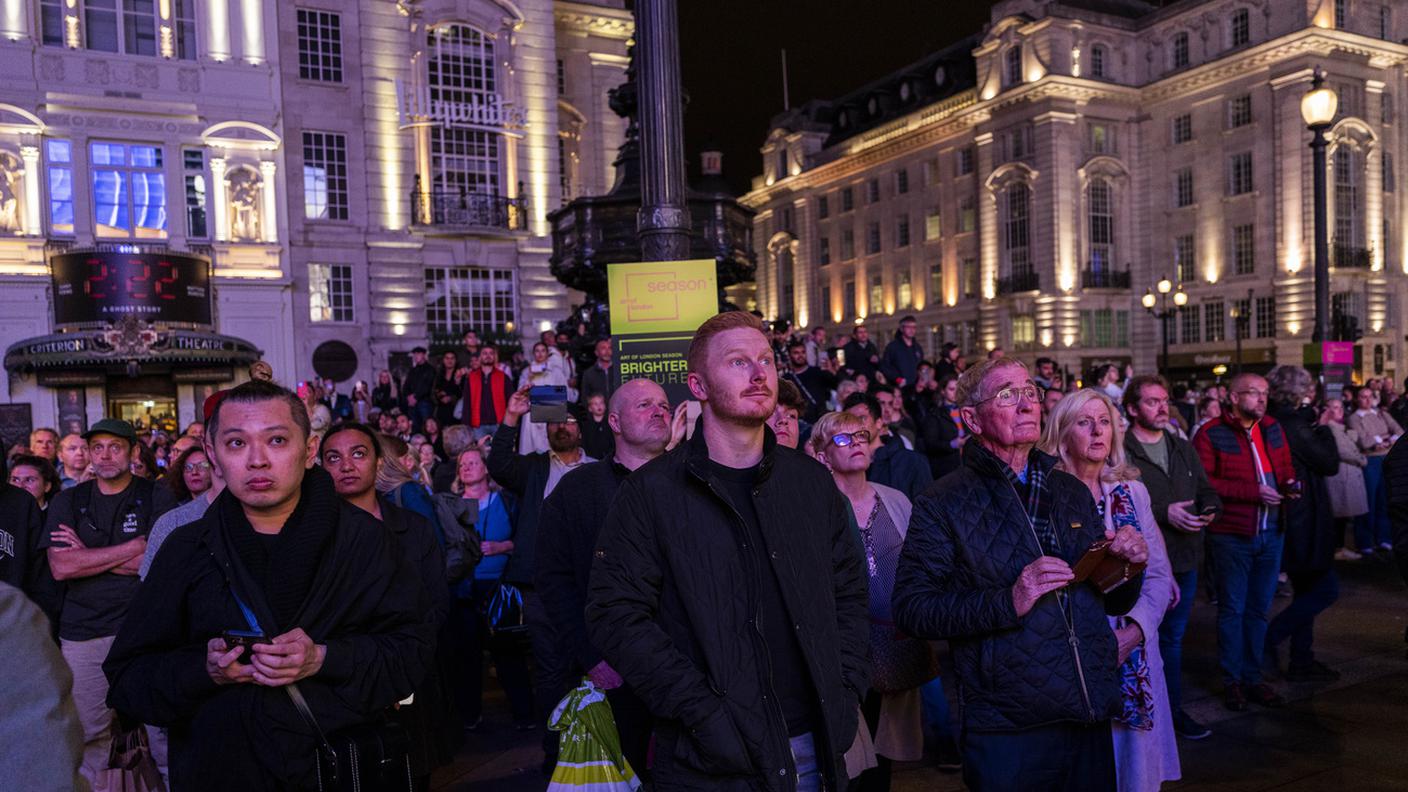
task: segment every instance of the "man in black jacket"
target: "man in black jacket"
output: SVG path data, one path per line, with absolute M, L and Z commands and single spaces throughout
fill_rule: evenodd
M 406 412 L 412 419 L 414 426 L 417 430 L 424 424 L 425 419 L 431 416 L 434 408 L 432 393 L 436 378 L 435 368 L 427 361 L 427 350 L 420 345 L 412 349 L 412 367 L 405 380 L 403 388 L 406 403 L 405 408 Z
M 775 409 L 777 378 L 774 356 L 759 319 L 745 312 L 727 312 L 709 319 L 697 330 L 688 355 L 688 385 L 704 410 L 691 440 L 638 469 L 621 485 L 598 542 L 590 581 L 586 618 L 589 640 L 657 717 L 654 776 L 657 787 L 725 792 L 842 789 L 847 781 L 843 756 L 856 737 L 858 705 L 870 681 L 868 600 L 863 555 L 845 503 L 823 467 L 798 452 L 779 447 L 765 422 Z
M 607 693 L 620 736 L 623 753 L 637 774 L 647 780 L 646 755 L 652 726 L 648 710 L 600 654 L 587 635 L 585 615 L 590 570 L 598 536 L 619 486 L 631 472 L 664 453 L 673 436 L 669 400 L 660 385 L 646 378 L 627 381 L 613 394 L 606 419 L 615 437 L 613 456 L 569 472 L 544 502 L 538 535 L 536 583 L 547 617 L 557 626 L 560 652 L 572 669 L 574 679 L 585 675 Z
M 917 377 L 918 366 L 923 357 L 923 350 L 916 339 L 917 329 L 917 321 L 913 315 L 907 315 L 901 319 L 894 339 L 890 341 L 885 349 L 881 363 L 881 370 L 889 383 L 902 387 L 913 387 Z
M 1408 583 L 1408 444 L 1399 439 L 1384 460 L 1384 474 L 1393 539 L 1394 555 L 1402 577 Z M 1405 631 L 1405 639 L 1408 640 L 1408 631 Z
M 1138 468 L 1150 497 L 1153 514 L 1160 527 L 1179 594 L 1178 604 L 1167 613 L 1159 627 L 1159 645 L 1175 732 L 1186 739 L 1201 740 L 1212 732 L 1185 712 L 1181 705 L 1181 665 L 1182 643 L 1197 591 L 1197 578 L 1203 555 L 1204 531 L 1221 509 L 1222 500 L 1213 488 L 1192 444 L 1168 431 L 1170 411 L 1168 382 L 1158 375 L 1142 375 L 1130 379 L 1122 401 L 1131 426 L 1123 441 L 1127 459 Z
M 169 729 L 172 788 L 234 791 L 303 789 L 315 786 L 317 740 L 313 726 L 297 714 L 286 686 L 296 683 L 324 734 L 371 723 L 381 711 L 410 694 L 422 680 L 434 649 L 434 628 L 423 616 L 428 594 L 410 566 L 402 562 L 391 536 L 371 515 L 341 500 L 328 473 L 308 466 L 316 446 L 304 407 L 294 394 L 269 382 L 251 381 L 232 389 L 210 416 L 206 448 L 227 486 L 203 517 L 171 534 L 135 597 L 103 667 L 111 686 L 108 702 L 117 712 Z M 231 629 L 262 633 L 252 648 L 228 645 L 222 636 Z
M 831 392 L 837 385 L 837 377 L 830 372 L 818 367 L 810 365 L 807 361 L 806 346 L 802 340 L 794 340 L 786 346 L 787 354 L 786 367 L 781 370 L 780 378 L 791 382 L 797 386 L 806 403 L 806 408 L 800 417 L 809 423 L 813 423 L 826 411 Z
M 852 378 L 863 374 L 871 383 L 876 382 L 876 375 L 880 370 L 880 355 L 875 343 L 869 339 L 868 328 L 864 325 L 858 325 L 853 329 L 851 340 L 846 343 L 842 349 L 844 356 L 844 366 L 847 373 Z
M 973 438 L 964 448 L 964 467 L 935 483 L 918 499 L 898 566 L 893 597 L 894 618 L 900 630 L 921 639 L 950 641 L 963 704 L 963 775 L 970 789 L 1114 790 L 1116 782 L 1109 720 L 1122 710 L 1116 644 L 1106 616 L 1126 613 L 1138 597 L 1139 577 L 1103 594 L 1089 582 L 1073 583 L 1072 567 L 1094 541 L 1111 538 L 1110 554 L 1137 563 L 1147 560 L 1147 546 L 1132 526 L 1109 534 L 1087 488 L 1071 475 L 1054 469 L 1056 459 L 1033 449 L 1040 433 L 1039 393 L 1022 362 L 1000 357 L 969 368 L 958 381 L 961 415 Z

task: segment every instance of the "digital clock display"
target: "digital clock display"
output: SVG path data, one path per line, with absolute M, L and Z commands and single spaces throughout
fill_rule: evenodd
M 192 254 L 174 253 L 108 252 L 65 252 L 50 258 L 54 290 L 54 320 L 58 326 L 112 322 L 133 315 L 149 323 L 207 325 L 212 323 L 209 260 Z

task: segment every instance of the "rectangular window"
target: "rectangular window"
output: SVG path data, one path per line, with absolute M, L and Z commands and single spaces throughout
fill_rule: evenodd
M 895 173 L 895 188 L 896 194 L 907 194 L 909 191 L 909 176 L 907 168 L 902 168 Z
M 310 263 L 308 267 L 309 271 L 309 301 L 311 322 L 354 322 L 352 279 L 352 266 L 343 264 L 330 264 Z
M 1257 338 L 1276 338 L 1276 320 L 1275 301 L 1274 297 L 1257 297 L 1256 301 L 1255 320 L 1255 330 Z
M 1339 147 L 1333 155 L 1333 224 L 1331 241 L 1336 248 L 1361 248 L 1361 236 L 1359 180 L 1362 161 L 1354 152 L 1346 147 Z
M 911 308 L 913 304 L 913 298 L 912 275 L 909 269 L 906 268 L 899 271 L 897 275 L 897 291 L 896 295 L 897 299 L 897 307 L 901 310 L 906 310 Z
M 848 228 L 842 230 L 841 253 L 842 260 L 852 260 L 855 256 L 855 242 L 853 229 Z
M 958 233 L 966 233 L 973 232 L 976 228 L 976 207 L 974 198 L 969 196 L 960 199 L 958 207 L 959 214 Z
M 1185 32 L 1180 32 L 1174 36 L 1172 43 L 1172 68 L 1177 69 L 1186 68 L 1189 64 L 1189 35 Z
M 1005 67 L 1004 71 L 1005 87 L 1012 87 L 1023 83 L 1022 64 L 1022 49 L 1019 44 L 1008 49 L 1005 54 Z
M 879 223 L 871 223 L 867 225 L 866 234 L 866 245 L 865 252 L 868 254 L 878 254 L 881 250 L 881 235 Z
M 85 33 L 85 47 L 91 50 L 145 56 L 159 55 L 158 40 L 158 0 L 84 0 L 82 7 L 83 28 Z M 175 15 L 190 20 L 189 10 L 182 2 Z M 77 3 L 65 4 L 70 13 L 77 13 Z M 179 42 L 193 49 L 193 42 Z M 182 28 L 178 26 L 174 34 L 183 33 Z M 194 57 L 192 53 L 181 57 Z M 41 12 L 41 24 L 45 21 Z
M 303 136 L 303 164 L 305 215 L 308 219 L 348 220 L 348 192 L 346 138 L 343 134 L 304 131 Z
M 1229 160 L 1228 195 L 1239 195 L 1251 192 L 1254 188 L 1252 166 L 1252 152 L 1242 152 L 1231 156 Z
M 926 302 L 930 305 L 935 306 L 939 305 L 941 299 L 943 294 L 943 267 L 941 262 L 932 264 L 930 268 L 927 298 Z
M 832 298 L 832 288 L 830 282 L 826 282 L 821 285 L 820 293 L 821 301 L 822 315 L 828 318 L 832 316 L 833 307 Z
M 163 167 L 163 151 L 159 146 L 94 141 L 90 146 L 90 165 L 96 236 L 147 239 L 167 239 L 167 200 Z
M 40 0 L 40 32 L 42 44 L 48 46 L 65 46 L 64 0 Z
M 878 179 L 872 179 L 867 182 L 866 188 L 867 190 L 867 203 L 872 204 L 880 201 L 880 184 Z
M 819 265 L 824 266 L 831 264 L 830 240 L 829 237 L 823 236 L 818 239 L 818 253 Z
M 841 212 L 843 213 L 852 211 L 854 207 L 854 193 L 852 187 L 846 187 L 841 192 Z
M 974 170 L 974 155 L 972 147 L 961 149 L 958 153 L 957 168 L 958 175 L 964 175 L 971 174 Z
M 1196 264 L 1194 235 L 1183 235 L 1175 238 L 1174 243 L 1174 261 L 1177 281 L 1182 282 L 1190 282 L 1196 280 Z
M 1231 46 L 1235 48 L 1247 45 L 1250 41 L 1249 14 L 1246 9 L 1238 9 L 1233 13 L 1231 21 Z
M 71 143 L 67 140 L 47 139 L 45 143 L 45 151 L 47 162 L 49 197 L 49 224 L 50 232 L 57 235 L 74 235 L 74 205 Z
M 1228 128 L 1234 128 L 1244 126 L 1252 122 L 1252 102 L 1250 94 L 1231 98 L 1228 103 Z
M 937 158 L 924 161 L 923 166 L 922 176 L 924 187 L 932 187 L 938 183 L 939 165 Z
M 904 214 L 897 219 L 896 230 L 896 247 L 902 248 L 907 247 L 910 243 L 910 224 L 908 215 Z
M 200 239 L 208 237 L 207 210 L 207 195 L 204 151 L 200 149 L 184 149 L 183 154 L 183 162 L 187 225 L 186 232 L 188 237 Z
M 1091 123 L 1089 127 L 1090 137 L 1090 152 L 1097 154 L 1106 154 L 1115 152 L 1113 132 L 1112 126 L 1105 123 Z
M 172 16 L 171 25 L 173 29 L 175 53 L 176 58 L 186 60 L 196 60 L 196 39 L 194 8 L 195 0 L 172 0 L 171 6 Z
M 301 79 L 340 83 L 343 79 L 342 49 L 340 15 L 332 12 L 301 8 L 296 10 L 299 75 Z
M 829 216 L 829 201 L 828 196 L 823 195 L 818 198 L 817 207 L 818 205 L 818 219 L 827 219 Z
M 1192 128 L 1192 121 L 1191 114 L 1185 113 L 1174 118 L 1172 122 L 1172 135 L 1174 144 L 1181 144 L 1191 141 L 1193 137 Z
M 1115 337 L 1114 346 L 1120 348 L 1127 348 L 1129 345 L 1129 311 L 1125 310 L 1115 311 Z
M 925 220 L 925 241 L 939 239 L 942 233 L 942 227 L 940 210 L 936 207 L 928 211 Z
M 1253 274 L 1255 267 L 1255 257 L 1254 224 L 1249 224 L 1233 226 L 1232 241 L 1232 256 L 1235 275 L 1246 275 Z
M 1031 128 L 1024 125 L 1012 129 L 1007 136 L 1006 141 L 1008 160 L 1022 159 L 1032 155 Z
M 1225 324 L 1225 305 L 1222 300 L 1207 302 L 1204 307 L 1205 317 L 1205 341 L 1209 343 L 1226 341 Z
M 1091 64 L 1090 73 L 1092 78 L 1102 79 L 1106 77 L 1106 51 L 1104 47 L 1098 45 L 1091 48 L 1091 55 L 1090 60 Z
M 961 272 L 963 279 L 963 292 L 964 296 L 969 298 L 976 297 L 979 291 L 979 270 L 977 260 L 973 258 L 966 258 L 962 260 L 961 268 Z
M 486 130 L 434 125 L 430 130 L 431 187 L 436 215 L 444 214 L 444 222 L 472 225 L 507 225 L 516 219 L 500 201 L 500 165 L 502 136 Z M 431 100 L 462 105 L 484 105 L 496 100 L 497 82 L 493 40 L 475 28 L 457 24 L 436 28 L 428 34 L 426 57 L 426 78 Z
M 1030 189 L 1020 184 L 1009 187 L 1005 192 L 1006 208 L 1004 235 L 1007 258 L 1007 273 L 1015 280 L 1032 274 L 1032 266 L 1029 254 L 1030 228 Z
M 1175 207 L 1190 207 L 1194 202 L 1193 172 L 1191 167 L 1186 167 L 1175 171 L 1176 192 L 1175 197 Z
M 869 292 L 868 313 L 873 316 L 884 313 L 884 295 L 883 278 L 882 274 L 876 273 L 871 276 L 870 281 Z
M 846 280 L 843 284 L 843 318 L 848 320 L 856 316 L 856 284 L 854 280 Z
M 776 162 L 775 179 L 780 180 L 787 178 L 789 174 L 789 155 L 787 149 L 783 148 L 776 151 Z
M 1335 27 L 1338 29 L 1345 29 L 1347 22 L 1347 10 L 1348 0 L 1334 0 L 1334 15 Z
M 513 274 L 510 270 L 473 267 L 426 267 L 424 271 L 426 318 L 429 331 L 433 335 L 460 337 L 468 329 L 484 330 L 502 328 L 506 322 L 515 321 L 516 307 Z
M 1012 345 L 1015 350 L 1030 350 L 1036 345 L 1036 326 L 1035 317 L 1028 315 L 1016 315 L 1011 318 Z
M 1183 306 L 1179 313 L 1181 325 L 1180 344 L 1193 344 L 1200 343 L 1200 327 L 1201 315 L 1200 306 L 1194 305 Z

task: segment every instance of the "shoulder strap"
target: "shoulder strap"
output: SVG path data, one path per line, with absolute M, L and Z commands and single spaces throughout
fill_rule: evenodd
M 77 485 L 74 489 L 74 503 L 77 514 L 80 518 L 86 515 L 90 511 L 93 490 L 96 485 L 96 481 L 91 479 Z
M 399 508 L 403 508 L 403 497 L 401 493 L 401 487 L 397 486 L 390 491 L 390 498 L 393 504 Z

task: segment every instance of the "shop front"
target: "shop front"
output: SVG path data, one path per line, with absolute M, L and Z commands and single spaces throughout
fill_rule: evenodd
M 261 351 L 246 340 L 214 332 L 210 259 L 193 253 L 123 247 L 64 251 L 50 255 L 53 333 L 17 341 L 6 350 L 3 364 L 11 379 L 32 377 L 37 385 L 54 392 L 57 402 L 56 423 L 62 432 L 82 430 L 94 415 L 121 417 L 143 430 L 177 431 L 181 422 L 199 414 L 199 406 L 208 394 L 243 375 L 250 364 L 261 358 Z
M 1161 373 L 1172 383 L 1195 383 L 1201 386 L 1230 379 L 1238 370 L 1265 375 L 1276 365 L 1276 349 L 1270 346 L 1245 346 L 1239 350 L 1233 347 L 1225 348 L 1208 348 L 1193 352 L 1171 352 Z

